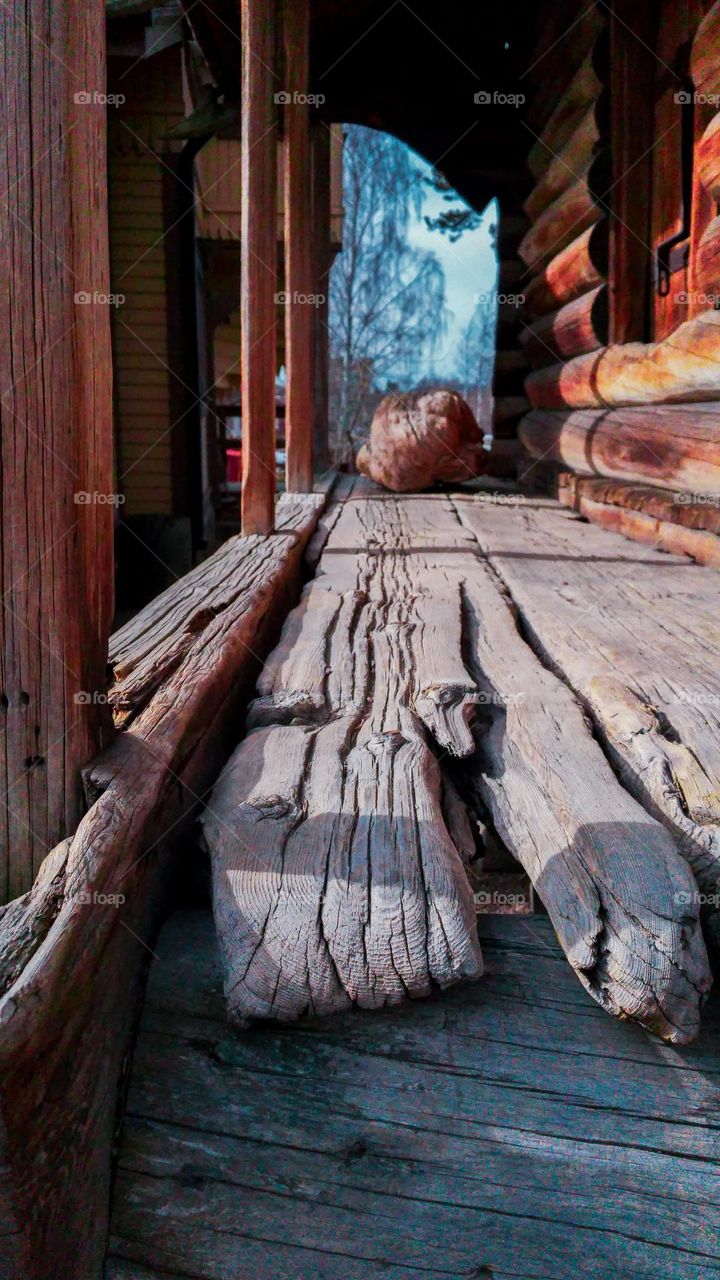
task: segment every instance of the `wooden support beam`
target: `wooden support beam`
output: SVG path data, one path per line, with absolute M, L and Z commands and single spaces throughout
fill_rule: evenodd
M 284 214 L 286 315 L 285 324 L 287 388 L 286 417 L 286 488 L 288 492 L 311 492 L 313 487 L 313 307 L 314 290 L 310 126 L 307 98 L 309 88 L 309 0 L 285 0 L 283 12 L 285 59 L 285 81 Z
M 314 333 L 314 433 L 313 453 L 315 470 L 322 475 L 330 466 L 329 431 L 329 305 L 330 269 L 332 264 L 331 237 L 331 188 L 330 165 L 331 132 L 324 121 L 316 121 L 312 136 L 313 205 L 312 216 L 314 243 L 314 272 L 315 290 L 320 300 L 313 309 Z
M 275 36 L 274 7 L 259 0 L 241 0 L 242 45 L 241 148 L 241 367 L 242 389 L 242 527 L 245 534 L 267 534 L 273 530 L 275 489 L 275 418 L 277 253 L 276 230 L 277 181 L 276 170 L 277 124 L 274 96 L 281 85 L 275 74 Z
M 33 0 L 25 5 L 0 7 L 0 42 L 5 60 L 0 95 L 0 282 L 0 423 L 2 443 L 0 466 L 0 594 L 3 598 L 0 634 L 0 903 L 27 891 L 47 851 L 75 827 L 82 813 L 80 769 L 111 735 L 108 708 L 104 705 L 106 648 L 113 606 L 112 386 L 106 192 L 106 109 L 97 96 L 105 92 L 105 14 L 100 0 L 79 5 L 63 0 L 52 6 Z

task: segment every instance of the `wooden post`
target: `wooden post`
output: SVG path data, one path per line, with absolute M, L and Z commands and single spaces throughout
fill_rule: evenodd
M 273 72 L 276 60 L 274 6 L 265 0 L 241 0 L 242 43 L 241 276 L 241 367 L 242 389 L 242 529 L 245 534 L 267 534 L 273 530 L 275 494 L 275 423 L 277 236 L 276 219 L 277 197 L 276 157 L 277 137 L 275 96 L 279 91 L 279 82 Z
M 80 769 L 110 738 L 110 716 L 105 704 L 107 645 L 113 606 L 112 405 L 106 151 L 105 17 L 103 0 L 30 1 L 0 6 L 0 43 L 4 52 L 4 74 L 0 83 L 0 333 L 1 520 L 0 719 L 0 902 L 26 892 L 47 852 L 77 825 L 83 809 Z
M 330 466 L 329 435 L 329 312 L 328 301 L 330 282 L 331 252 L 331 193 L 330 160 L 331 132 L 324 121 L 318 121 L 313 132 L 312 143 L 313 202 L 312 214 L 314 245 L 314 272 L 315 292 L 322 300 L 314 309 L 314 430 L 313 453 L 315 470 L 322 475 Z
M 308 96 L 309 84 L 309 0 L 284 0 L 285 88 L 284 213 L 286 317 L 285 322 L 287 389 L 286 416 L 286 446 L 287 454 L 286 487 L 289 492 L 311 492 L 313 487 L 313 304 L 309 299 L 314 296 L 310 130 Z

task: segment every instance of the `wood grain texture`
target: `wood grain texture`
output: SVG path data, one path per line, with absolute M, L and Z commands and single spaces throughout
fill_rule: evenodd
M 243 439 L 242 458 L 242 528 L 245 535 L 267 534 L 274 528 L 275 478 L 276 295 L 278 291 L 276 228 L 274 212 L 277 202 L 277 110 L 273 99 L 279 82 L 275 73 L 275 7 L 260 0 L 241 0 L 242 77 L 241 110 L 241 361 Z
M 715 1245 L 720 1225 L 720 1201 L 712 1171 L 717 1146 L 713 1124 L 720 1071 L 717 1003 L 712 1000 L 702 1038 L 686 1051 L 657 1045 L 638 1028 L 606 1018 L 572 976 L 546 919 L 482 918 L 479 929 L 488 970 L 482 983 L 403 1008 L 238 1033 L 225 1022 L 216 940 L 209 912 L 175 915 L 159 939 L 136 1053 L 119 1159 L 107 1280 L 224 1280 L 239 1276 L 262 1280 L 415 1280 L 419 1276 L 576 1280 L 577 1275 L 642 1280 L 707 1280 L 720 1274 Z
M 166 878 L 202 798 L 216 778 L 232 746 L 232 736 L 262 658 L 297 586 L 302 547 L 317 523 L 318 497 L 307 497 L 304 529 L 245 540 L 246 554 L 256 569 L 241 591 L 214 600 L 216 610 L 130 726 L 85 773 L 88 810 L 72 838 L 52 852 L 32 893 L 7 909 L 0 919 L 0 1115 L 7 1129 L 7 1156 L 26 1258 L 23 1280 L 95 1280 L 100 1275 L 107 1225 L 111 1152 L 118 1087 L 143 969 L 168 889 Z
M 550 261 L 545 269 L 531 280 L 526 289 L 526 305 L 528 313 L 532 316 L 542 315 L 555 310 L 599 285 L 607 277 L 608 261 L 608 236 L 607 219 L 602 218 L 582 233 Z
M 313 436 L 314 414 L 313 385 L 313 344 L 314 306 L 310 300 L 320 289 L 315 287 L 314 274 L 310 126 L 310 108 L 306 101 L 309 89 L 309 0 L 283 0 L 282 11 L 286 90 L 291 97 L 284 107 L 285 137 L 283 153 L 284 183 L 285 307 L 285 358 L 287 377 L 286 408 L 286 491 L 306 494 L 313 489 Z
M 37 1 L 3 6 L 0 16 L 3 74 L 0 89 L 0 326 L 5 337 L 0 347 L 1 508 L 0 593 L 4 604 L 0 624 L 0 904 L 28 890 L 48 850 L 74 828 L 82 812 L 81 766 L 111 739 L 111 724 L 104 704 L 106 647 L 113 607 L 112 496 L 112 378 L 108 306 L 95 300 L 109 294 L 105 109 L 92 98 L 105 90 L 104 10 L 100 0 L 77 7 L 63 0 L 52 8 Z
M 231 1017 L 271 1016 L 283 1020 L 341 1009 L 353 1002 L 367 1008 L 390 1004 L 480 972 L 462 862 L 473 854 L 444 805 L 445 772 L 429 749 L 468 760 L 468 771 L 503 838 L 540 893 L 577 975 L 608 1011 L 640 1021 L 670 1039 L 691 1039 L 698 1028 L 698 1002 L 708 983 L 707 963 L 698 924 L 699 906 L 677 906 L 694 892 L 693 880 L 668 835 L 620 786 L 589 732 L 574 697 L 538 660 L 517 630 L 510 608 L 449 499 L 357 497 L 346 502 L 325 547 L 317 575 L 286 624 L 280 644 L 266 664 L 249 717 L 250 733 L 230 761 L 202 818 L 213 864 L 214 899 Z M 467 726 L 476 703 L 482 709 L 474 738 Z
M 693 40 L 690 61 L 690 70 L 696 89 L 707 94 L 720 94 L 720 72 L 719 68 L 720 50 L 720 6 L 717 2 L 712 4 L 698 27 Z
M 528 166 L 533 176 L 538 179 L 580 126 L 589 106 L 598 102 L 603 86 L 594 67 L 594 51 L 591 50 L 558 100 L 555 109 L 529 153 Z
M 607 286 L 601 284 L 552 313 L 542 317 L 524 329 L 521 335 L 521 342 L 531 362 L 537 366 L 552 364 L 559 358 L 567 358 L 603 347 L 607 341 L 608 331 L 608 303 Z
M 581 118 L 567 141 L 555 157 L 548 156 L 549 162 L 529 197 L 522 208 L 532 222 L 586 169 L 592 158 L 600 138 L 596 109 L 593 103 Z
M 489 514 L 479 503 L 465 508 L 467 519 L 514 600 L 534 649 L 563 677 L 583 703 L 626 788 L 676 835 L 678 845 L 694 871 L 713 936 L 717 937 L 720 872 L 720 680 L 715 655 L 719 640 L 720 579 L 716 573 L 652 549 L 636 549 L 623 539 L 583 522 L 551 501 L 526 501 L 519 513 L 497 508 Z
M 603 211 L 602 196 L 610 186 L 608 153 L 600 153 L 582 172 L 539 216 L 531 225 L 519 247 L 519 254 L 530 270 L 535 271 L 541 270 L 586 229 L 594 224 Z
M 531 457 L 564 464 L 576 472 L 653 485 L 711 498 L 720 497 L 720 404 L 688 405 L 653 405 L 618 409 L 559 412 L 535 410 L 524 418 L 519 429 L 520 439 Z

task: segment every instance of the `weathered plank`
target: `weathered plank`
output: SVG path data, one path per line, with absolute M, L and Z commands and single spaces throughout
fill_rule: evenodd
M 570 975 L 546 920 L 482 920 L 480 932 L 489 970 L 482 984 L 400 1009 L 243 1033 L 234 1032 L 222 1019 L 221 970 L 210 916 L 197 911 L 174 916 L 159 941 L 135 1061 L 117 1179 L 107 1280 L 153 1280 L 166 1274 L 215 1280 L 252 1275 L 254 1280 L 297 1280 L 312 1277 L 407 1280 L 418 1275 L 539 1277 L 572 1280 L 579 1274 L 661 1280 L 700 1280 L 720 1273 L 715 1247 L 720 1211 L 716 1180 L 709 1175 L 717 1144 L 711 1121 L 720 1070 L 716 1041 L 717 1005 L 701 1041 L 689 1051 L 660 1048 L 637 1028 L 607 1020 Z
M 278 541 L 239 535 L 228 540 L 211 556 L 153 600 L 110 638 L 109 659 L 114 679 L 108 695 L 118 723 L 127 725 L 169 677 L 217 616 L 240 600 L 261 581 L 277 554 Z M 321 494 L 302 497 L 282 495 L 277 502 L 276 529 L 284 538 L 283 547 L 289 550 L 295 545 L 300 553 L 313 529 L 325 502 Z
M 398 1001 L 479 971 L 461 858 L 473 854 L 442 804 L 442 773 L 427 745 L 460 758 L 474 755 L 467 718 L 478 699 L 484 712 L 472 775 L 502 835 L 537 887 L 578 976 L 608 1011 L 641 1021 L 668 1038 L 690 1039 L 697 1031 L 698 1001 L 708 984 L 707 963 L 698 925 L 699 905 L 682 906 L 696 887 L 666 832 L 619 785 L 566 688 L 542 666 L 517 631 L 511 612 L 447 498 L 389 500 L 378 497 L 347 502 L 326 546 L 317 579 L 307 587 L 261 677 L 248 722 L 252 731 L 227 765 L 203 820 L 213 862 L 214 895 L 231 1015 L 294 1018 L 308 1011 L 326 1013 L 355 1002 L 368 1008 Z M 505 781 L 485 791 L 485 774 Z M 517 709 L 517 692 L 528 695 L 527 708 Z
M 626 787 L 673 832 L 698 881 L 697 899 L 706 909 L 714 932 L 720 891 L 720 676 L 716 659 L 720 638 L 720 577 L 706 569 L 650 549 L 634 550 L 625 540 L 583 522 L 550 501 L 527 501 L 518 512 L 497 507 L 490 512 L 480 503 L 458 499 L 465 520 L 507 586 L 537 652 L 559 672 L 583 702 Z M 602 587 L 597 580 L 602 565 Z
M 250 558 L 260 543 L 271 552 L 242 593 L 227 600 L 131 725 L 85 774 L 89 808 L 73 837 L 49 856 L 36 891 L 7 909 L 1 921 L 0 971 L 0 1115 L 6 1126 L 11 1185 L 28 1261 L 27 1276 L 62 1275 L 63 1280 L 93 1280 L 99 1276 L 107 1226 L 111 1151 L 118 1087 L 143 969 L 168 892 L 166 876 L 201 800 L 230 751 L 229 727 L 236 725 L 251 683 L 298 582 L 302 542 L 294 532 L 247 540 Z M 317 499 L 306 499 L 306 537 L 317 518 Z

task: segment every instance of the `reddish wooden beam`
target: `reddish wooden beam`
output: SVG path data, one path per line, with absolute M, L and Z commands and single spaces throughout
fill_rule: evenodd
M 313 205 L 312 211 L 314 248 L 314 278 L 317 303 L 313 310 L 314 332 L 314 464 L 317 472 L 324 473 L 330 465 L 329 446 L 329 306 L 330 270 L 332 262 L 331 239 L 331 184 L 330 157 L 331 135 L 325 121 L 317 121 L 313 130 L 312 143 Z
M 262 0 L 241 0 L 242 43 L 241 218 L 241 367 L 242 389 L 242 530 L 248 534 L 267 534 L 274 527 L 275 479 L 275 414 L 277 253 L 276 226 L 277 186 L 276 168 L 277 120 L 275 96 L 279 91 L 279 81 L 274 73 L 275 59 L 274 5 Z
M 0 421 L 2 444 L 0 463 L 0 650 L 0 902 L 28 890 L 48 850 L 75 828 L 83 810 L 80 769 L 110 737 L 109 711 L 104 701 L 108 633 L 113 609 L 112 386 L 107 228 L 105 22 L 102 0 L 27 1 L 24 5 L 0 5 L 0 39 L 5 67 L 0 85 L 0 333 Z
M 309 0 L 285 0 L 283 8 L 285 60 L 285 94 L 284 209 L 286 318 L 285 323 L 287 384 L 286 429 L 287 464 L 286 487 L 289 492 L 311 492 L 313 487 L 313 305 L 309 299 L 314 296 L 310 128 L 308 97 L 309 85 Z

